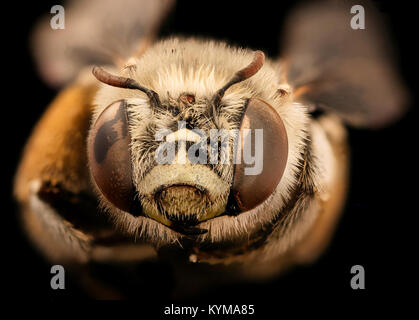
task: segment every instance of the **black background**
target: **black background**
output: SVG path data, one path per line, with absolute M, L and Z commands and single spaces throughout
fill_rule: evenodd
M 378 131 L 349 129 L 352 167 L 350 193 L 346 208 L 331 245 L 322 257 L 313 265 L 298 267 L 275 281 L 263 285 L 245 284 L 224 287 L 195 297 L 189 303 L 243 303 L 256 304 L 256 313 L 277 312 L 292 302 L 304 306 L 307 301 L 315 302 L 319 309 L 327 308 L 335 301 L 350 302 L 353 307 L 369 304 L 372 298 L 389 298 L 402 296 L 413 281 L 409 267 L 417 251 L 412 249 L 416 244 L 412 230 L 414 217 L 418 210 L 410 205 L 416 198 L 416 142 L 417 116 L 415 96 L 417 89 L 416 77 L 418 72 L 417 51 L 412 42 L 417 42 L 417 19 L 412 5 L 401 1 L 375 1 L 376 5 L 388 20 L 391 36 L 399 57 L 398 62 L 402 75 L 412 95 L 409 112 L 403 119 L 391 127 Z M 50 289 L 50 265 L 37 254 L 26 240 L 18 225 L 16 205 L 12 197 L 12 180 L 23 146 L 33 127 L 47 105 L 57 92 L 47 87 L 36 73 L 28 44 L 28 39 L 33 26 L 40 15 L 48 14 L 51 7 L 59 1 L 41 3 L 29 2 L 3 11 L 9 20 L 2 21 L 5 44 L 2 49 L 7 73 L 4 77 L 7 89 L 3 91 L 3 140 L 8 148 L 3 151 L 2 158 L 5 162 L 1 181 L 6 184 L 1 198 L 5 204 L 2 211 L 2 227 L 3 245 L 1 283 L 9 298 L 59 300 L 63 298 L 85 297 L 69 281 L 65 291 L 54 291 Z M 179 2 L 163 29 L 162 34 L 181 34 L 202 36 L 225 40 L 233 44 L 264 50 L 268 56 L 275 57 L 279 52 L 279 36 L 283 19 L 294 5 L 294 1 L 276 1 L 272 4 L 257 0 L 247 4 L 240 2 L 215 1 L 203 2 Z M 350 267 L 356 264 L 364 266 L 366 273 L 366 290 L 352 290 L 350 286 Z M 161 308 L 156 307 L 153 312 L 161 315 Z

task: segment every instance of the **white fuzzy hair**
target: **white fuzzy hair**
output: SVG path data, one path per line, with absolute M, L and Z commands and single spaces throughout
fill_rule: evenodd
M 222 42 L 173 38 L 156 43 L 138 59 L 131 59 L 128 66 L 122 70 L 112 70 L 122 76 L 131 77 L 142 85 L 157 92 L 162 101 L 170 97 L 176 97 L 185 92 L 194 94 L 196 99 L 205 98 L 210 99 L 236 72 L 249 64 L 253 58 L 252 50 L 231 47 Z M 223 105 L 227 108 L 240 104 L 252 97 L 260 98 L 272 106 L 280 116 L 286 128 L 289 146 L 288 159 L 284 174 L 275 191 L 265 202 L 254 209 L 234 217 L 222 216 L 201 223 L 198 227 L 207 228 L 209 232 L 201 236 L 199 240 L 215 242 L 245 238 L 269 221 L 278 213 L 290 197 L 291 192 L 297 183 L 296 179 L 302 152 L 306 143 L 309 119 L 305 106 L 292 102 L 292 92 L 284 96 L 277 90 L 287 84 L 281 83 L 278 67 L 267 58 L 264 66 L 250 79 L 234 85 L 227 90 L 222 100 Z M 102 204 L 119 227 L 138 238 L 147 239 L 158 245 L 176 242 L 180 235 L 167 227 L 149 218 L 133 216 L 116 208 L 101 196 Z M 93 123 L 104 109 L 113 102 L 120 99 L 127 99 L 131 113 L 137 115 L 146 121 L 149 116 L 149 101 L 142 91 L 117 88 L 103 85 L 96 95 Z M 130 130 L 136 129 L 130 123 Z

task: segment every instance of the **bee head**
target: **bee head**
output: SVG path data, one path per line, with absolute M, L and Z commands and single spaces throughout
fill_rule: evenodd
M 142 221 L 153 220 L 183 235 L 200 235 L 208 231 L 204 224 L 224 215 L 235 216 L 261 206 L 276 190 L 284 174 L 288 158 L 289 148 L 287 130 L 281 117 L 272 105 L 264 99 L 264 94 L 247 83 L 262 67 L 265 59 L 263 53 L 258 51 L 239 57 L 247 63 L 236 69 L 221 67 L 210 63 L 204 64 L 192 61 L 186 68 L 187 62 L 177 50 L 183 46 L 177 46 L 169 52 L 160 53 L 162 58 L 167 57 L 156 69 L 150 69 L 141 59 L 130 64 L 117 77 L 97 67 L 92 71 L 98 79 L 108 85 L 100 90 L 97 98 L 98 106 L 93 119 L 88 145 L 89 165 L 93 179 L 103 203 L 119 220 Z

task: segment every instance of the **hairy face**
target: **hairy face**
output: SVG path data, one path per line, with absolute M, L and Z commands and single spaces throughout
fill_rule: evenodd
M 103 207 L 108 210 L 116 224 L 129 233 L 161 243 L 172 242 L 185 235 L 193 235 L 197 241 L 220 241 L 227 238 L 244 237 L 273 219 L 289 199 L 295 186 L 305 143 L 307 118 L 303 106 L 291 102 L 291 93 L 280 88 L 279 77 L 269 61 L 253 76 L 225 89 L 222 95 L 216 96 L 234 74 L 239 74 L 252 60 L 252 52 L 228 47 L 223 44 L 188 40 L 184 42 L 176 39 L 159 43 L 138 60 L 131 61 L 119 74 L 134 80 L 159 95 L 158 105 L 142 92 L 105 86 L 97 94 L 95 112 L 89 139 L 95 139 L 97 130 L 96 125 L 107 111 L 113 109 L 116 101 L 123 101 L 126 117 L 119 123 L 128 127 L 128 136 L 122 135 L 130 162 L 124 164 L 117 161 L 124 158 L 115 155 L 118 171 L 125 171 L 121 167 L 129 166 L 135 202 L 125 207 L 108 200 L 113 197 L 126 197 L 115 192 L 104 193 L 93 172 L 93 179 Z M 247 175 L 247 168 L 236 163 L 237 150 L 246 145 L 243 127 L 252 128 L 255 123 L 263 129 L 263 160 L 263 170 Z M 254 145 L 248 153 L 253 156 L 253 166 L 257 167 L 257 133 L 251 133 L 249 137 Z M 118 123 L 113 118 L 108 123 Z M 116 185 L 121 185 L 119 177 Z
M 244 108 L 244 101 L 235 106 L 235 113 L 227 112 L 221 108 L 217 118 L 222 127 L 218 128 L 211 114 L 211 101 L 206 97 L 197 97 L 192 94 L 182 94 L 177 97 L 171 97 L 169 92 L 167 100 L 163 100 L 160 107 L 154 112 L 150 112 L 143 118 L 138 113 L 138 106 L 128 106 L 129 119 L 134 119 L 131 124 L 132 150 L 132 158 L 136 173 L 134 179 L 140 201 L 146 215 L 166 225 L 170 225 L 169 221 L 184 220 L 192 224 L 212 218 L 221 214 L 225 211 L 233 173 L 232 161 L 226 162 L 221 161 L 221 148 L 227 149 L 228 155 L 232 159 L 233 145 L 233 136 L 229 137 L 229 141 L 222 141 L 222 137 L 216 140 L 211 138 L 211 134 L 217 130 L 228 130 L 237 129 L 240 124 L 240 115 Z M 217 161 L 209 161 L 209 155 L 218 153 Z M 192 157 L 187 156 L 181 161 L 181 154 L 189 153 Z M 172 157 L 168 155 L 172 151 Z

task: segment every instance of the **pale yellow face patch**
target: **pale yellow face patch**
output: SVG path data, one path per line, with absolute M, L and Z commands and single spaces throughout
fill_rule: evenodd
M 230 186 L 216 175 L 211 169 L 204 165 L 187 163 L 183 164 L 178 163 L 155 166 L 144 178 L 138 185 L 138 189 L 139 193 L 142 197 L 142 203 L 143 209 L 146 215 L 166 225 L 170 225 L 170 222 L 165 215 L 161 211 L 178 216 L 182 219 L 182 216 L 196 215 L 199 221 L 204 221 L 219 215 L 225 211 Z

